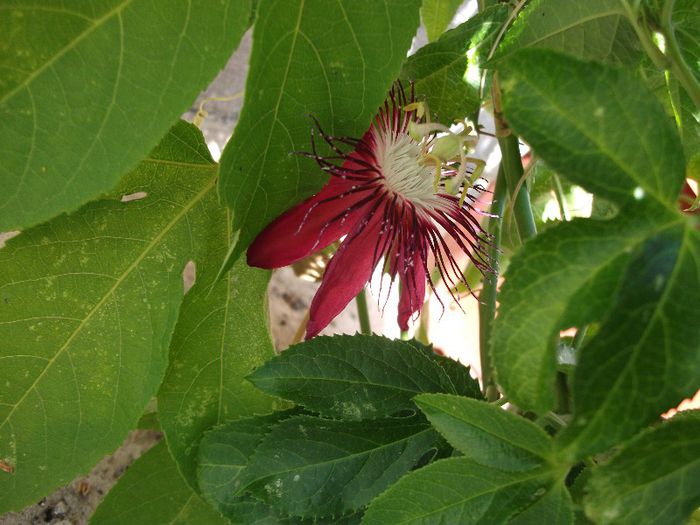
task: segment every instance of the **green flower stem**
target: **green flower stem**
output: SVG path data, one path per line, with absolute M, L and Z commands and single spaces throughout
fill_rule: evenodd
M 420 317 L 420 321 L 414 337 L 420 342 L 426 345 L 430 345 L 429 337 L 428 336 L 429 329 L 430 307 L 429 309 L 430 301 L 430 295 L 425 302 L 421 310 Z
M 488 401 L 495 401 L 499 394 L 494 382 L 493 368 L 490 358 L 490 344 L 496 308 L 497 286 L 502 228 L 502 218 L 505 206 L 507 191 L 503 165 L 501 164 L 499 170 L 493 197 L 491 212 L 494 216 L 489 219 L 487 229 L 492 238 L 489 253 L 494 272 L 484 276 L 482 288 L 479 298 L 480 355 L 482 375 L 483 392 Z
M 517 195 L 513 195 L 524 172 L 518 142 L 518 137 L 511 133 L 504 136 L 500 136 L 498 140 L 502 155 L 502 159 L 501 163 L 508 189 L 514 201 L 513 209 L 518 231 L 521 241 L 528 239 L 535 236 L 537 232 L 534 217 L 532 211 L 529 193 L 525 184 L 522 184 Z
M 559 208 L 561 217 L 563 221 L 569 221 L 570 217 L 562 184 L 558 175 L 555 172 L 552 177 L 554 185 L 554 190 L 557 201 Z
M 573 347 L 577 352 L 581 347 L 583 342 L 589 325 L 584 325 L 578 329 L 576 333 L 572 342 Z
M 360 332 L 365 335 L 371 335 L 372 333 L 368 310 L 367 303 L 366 293 L 364 287 L 357 295 L 355 300 L 356 302 L 357 309 L 360 327 Z

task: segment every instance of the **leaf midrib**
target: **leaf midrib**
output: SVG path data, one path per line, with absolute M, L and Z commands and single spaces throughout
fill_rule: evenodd
M 335 465 L 335 464 L 359 458 L 363 456 L 374 455 L 383 450 L 414 439 L 427 433 L 434 432 L 432 427 L 428 426 L 417 432 L 408 436 L 386 443 L 380 443 L 377 447 L 346 455 L 339 458 L 313 463 L 308 463 L 302 466 L 292 468 L 282 471 L 277 471 L 269 473 L 248 482 L 244 486 L 239 489 L 238 494 L 242 493 L 245 489 L 272 476 L 279 476 L 289 474 L 293 472 L 302 472 L 328 465 Z M 324 442 L 320 442 L 324 444 L 331 444 Z M 373 442 L 371 439 L 367 441 Z M 249 463 L 248 468 L 251 468 Z M 333 433 L 337 434 L 337 431 Z

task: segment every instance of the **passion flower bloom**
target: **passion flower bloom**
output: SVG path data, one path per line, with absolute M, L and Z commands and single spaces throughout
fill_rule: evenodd
M 447 128 L 425 122 L 421 105 L 414 103 L 412 90 L 408 98 L 400 84 L 395 84 L 368 130 L 361 139 L 340 138 L 327 135 L 318 127 L 320 133 L 334 154 L 326 157 L 317 154 L 312 132 L 313 153 L 303 153 L 313 159 L 332 177 L 319 193 L 284 213 L 263 230 L 247 250 L 248 265 L 269 269 L 287 266 L 346 236 L 326 268 L 322 283 L 311 304 L 306 332 L 307 339 L 317 335 L 362 290 L 382 258 L 393 281 L 398 276 L 401 282 L 398 323 L 402 330 L 408 329 L 408 320 L 420 311 L 424 301 L 427 283 L 435 290 L 429 278 L 431 265 L 437 266 L 450 290 L 460 281 L 466 283 L 453 250 L 462 251 L 482 272 L 490 270 L 484 247 L 485 236 L 478 220 L 479 211 L 472 205 L 481 186 L 475 185 L 470 189 L 453 182 L 466 171 L 462 144 L 457 155 L 462 161 L 461 166 L 452 161 L 443 162 L 437 154 L 447 148 L 433 130 Z M 417 136 L 417 130 L 429 130 L 422 136 Z

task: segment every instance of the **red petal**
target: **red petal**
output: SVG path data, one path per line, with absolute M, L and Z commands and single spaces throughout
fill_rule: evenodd
M 327 267 L 322 283 L 311 304 L 306 334 L 306 339 L 313 337 L 329 324 L 359 292 L 368 281 L 377 262 L 375 258 L 375 249 L 380 240 L 380 228 L 383 212 L 383 205 L 371 215 L 369 222 L 361 221 L 356 224 L 353 230 L 343 242 Z M 376 259 L 380 258 L 382 254 L 377 252 Z
M 682 211 L 689 214 L 700 214 L 700 209 L 692 211 L 689 211 L 692 205 L 697 198 L 697 196 L 690 185 L 687 180 L 684 183 L 679 200 L 679 206 Z
M 277 268 L 289 265 L 327 246 L 348 232 L 366 207 L 360 202 L 369 195 L 369 191 L 357 191 L 348 194 L 357 183 L 333 175 L 319 193 L 284 213 L 267 226 L 257 237 L 249 247 L 247 253 L 248 265 L 264 268 Z
M 402 269 L 401 278 L 403 286 L 399 302 L 398 313 L 398 323 L 401 330 L 405 332 L 408 328 L 408 320 L 417 312 L 422 308 L 425 299 L 426 277 L 425 268 L 419 251 L 416 247 L 413 257 L 413 265 L 407 267 L 403 261 L 401 265 Z

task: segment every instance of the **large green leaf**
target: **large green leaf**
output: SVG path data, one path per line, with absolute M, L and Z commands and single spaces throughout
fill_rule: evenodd
M 534 147 L 537 153 L 555 170 L 590 191 L 620 203 L 644 200 L 652 200 L 675 210 L 678 196 L 684 179 L 684 157 L 677 131 L 659 103 L 638 81 L 623 70 L 592 63 L 586 63 L 547 50 L 531 49 L 520 52 L 509 61 L 502 73 L 503 105 L 508 123 Z
M 551 440 L 544 430 L 528 420 L 485 402 L 458 396 L 443 394 L 423 394 L 416 397 L 416 402 L 436 429 L 443 435 L 452 446 L 477 463 L 507 471 L 523 471 L 543 466 L 551 454 Z
M 311 149 L 309 135 L 312 123 L 307 115 L 315 115 L 328 133 L 340 136 L 362 136 L 399 71 L 418 25 L 420 0 L 262 0 L 257 3 L 252 52 L 244 106 L 232 140 L 228 143 L 221 160 L 220 192 L 225 203 L 233 210 L 234 230 L 241 230 L 238 246 L 229 259 L 229 264 L 239 256 L 262 228 L 290 206 L 319 189 L 324 180 L 323 173 L 312 160 L 291 153 Z
M 641 243 L 654 224 L 645 214 L 643 220 L 620 216 L 609 222 L 585 220 L 577 220 L 559 225 L 546 231 L 527 243 L 523 249 L 513 257 L 499 296 L 500 305 L 492 340 L 492 353 L 498 381 L 515 403 L 539 412 L 549 410 L 555 403 L 554 385 L 556 373 L 556 336 L 560 330 L 598 320 L 608 309 L 629 256 L 629 252 Z
M 428 103 L 432 118 L 448 125 L 457 119 L 463 119 L 479 109 L 480 105 L 481 72 L 479 65 L 482 59 L 486 58 L 495 39 L 508 15 L 508 9 L 504 6 L 499 6 L 480 13 L 466 22 L 442 35 L 436 42 L 429 44 L 420 49 L 405 62 L 401 72 L 401 78 L 414 81 L 415 92 L 419 99 L 425 98 Z
M 611 311 L 594 338 L 582 348 L 580 361 L 574 373 L 573 390 L 575 416 L 571 425 L 559 436 L 570 457 L 580 457 L 603 450 L 632 435 L 641 427 L 657 419 L 660 414 L 696 392 L 700 383 L 700 332 L 697 321 L 700 302 L 700 232 L 690 224 L 676 224 L 668 227 L 651 237 L 635 251 Z
M 123 175 L 145 157 L 224 64 L 239 41 L 250 20 L 250 0 L 230 0 L 214 3 L 204 0 L 182 2 L 118 0 L 60 3 L 43 0 L 1 0 L 0 6 L 0 142 L 3 146 L 3 158 L 0 169 L 0 231 L 30 226 L 46 220 L 62 212 L 75 210 L 79 205 L 112 189 Z
M 301 517 L 336 516 L 360 509 L 416 465 L 422 457 L 440 446 L 440 437 L 422 417 L 385 419 L 366 422 L 349 422 L 323 419 L 309 416 L 297 416 L 283 421 L 268 434 L 257 448 L 247 468 L 241 476 L 239 492 L 249 492 L 282 513 Z
M 435 354 L 428 348 L 414 341 L 410 343 L 373 336 L 351 336 L 319 337 L 290 348 L 251 374 L 249 378 L 257 387 L 269 393 L 293 401 L 325 416 L 353 420 L 381 418 L 406 410 L 415 409 L 412 399 L 416 394 L 427 392 L 442 392 L 481 398 L 478 382 L 470 377 L 469 368 Z
M 425 27 L 429 41 L 434 41 L 442 34 L 454 17 L 458 9 L 462 3 L 462 0 L 423 0 L 420 11 L 422 23 Z
M 573 181 L 621 204 L 618 216 L 609 221 L 580 220 L 553 228 L 527 244 L 511 262 L 500 298 L 501 302 L 492 344 L 492 349 L 499 382 L 517 405 L 540 412 L 550 409 L 554 403 L 553 383 L 556 371 L 556 337 L 559 330 L 601 320 L 609 308 L 630 255 L 661 229 L 675 227 L 692 229 L 676 210 L 678 194 L 684 177 L 683 155 L 678 136 L 655 99 L 622 71 L 591 63 L 584 63 L 548 51 L 530 50 L 509 61 L 504 79 L 504 103 L 508 120 L 549 164 Z M 659 375 L 653 388 L 663 388 L 664 378 Z M 684 383 L 693 372 L 692 367 L 683 378 Z M 634 101 L 634 111 L 629 111 L 629 101 Z M 593 393 L 580 389 L 582 397 Z M 692 354 L 685 357 L 686 361 L 695 359 Z
M 545 494 L 551 482 L 547 472 L 539 471 L 519 472 L 506 472 L 486 467 L 466 458 L 452 458 L 439 461 L 409 474 L 372 502 L 365 514 L 362 525 L 375 525 L 396 524 L 409 525 L 478 524 L 482 525 L 504 523 Z
M 631 441 L 608 463 L 594 470 L 587 486 L 588 494 L 585 500 L 586 513 L 599 525 L 673 525 L 686 522 L 695 509 L 700 505 L 700 419 L 697 414 L 679 416 L 655 429 L 645 432 Z
M 626 64 L 639 61 L 642 55 L 639 43 L 632 27 L 626 20 L 624 7 L 621 0 L 534 0 L 525 7 L 513 24 L 495 54 L 495 59 L 507 58 L 519 50 L 530 47 L 553 49 L 584 59 Z
M 183 295 L 182 271 L 187 260 L 205 257 L 201 242 L 225 220 L 225 212 L 216 204 L 215 169 L 199 131 L 187 123 L 176 125 L 156 150 L 121 185 L 115 195 L 89 204 L 77 211 L 28 230 L 8 242 L 0 252 L 0 393 L 0 460 L 14 468 L 13 473 L 0 472 L 0 510 L 17 509 L 86 470 L 121 443 L 129 429 L 133 428 L 163 378 L 167 360 L 167 349 Z M 123 193 L 144 198 L 121 202 Z
M 227 521 L 192 491 L 181 476 L 164 442 L 161 442 L 134 463 L 107 495 L 90 520 L 90 525 L 192 525 L 227 525 Z
M 207 240 L 207 258 L 196 266 L 196 284 L 186 295 L 171 343 L 169 367 L 158 395 L 159 420 L 168 440 L 168 445 L 186 480 L 194 487 L 198 444 L 204 431 L 216 425 L 238 417 L 269 412 L 273 404 L 271 399 L 243 379 L 246 375 L 274 354 L 267 328 L 266 290 L 269 278 L 268 272 L 247 267 L 244 261 L 239 261 L 223 279 L 216 281 L 219 266 L 227 251 L 227 245 L 231 238 L 230 221 L 217 207 L 211 212 L 217 216 L 216 225 Z

